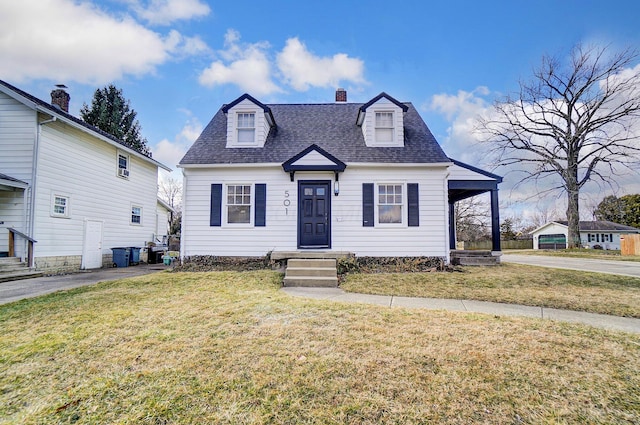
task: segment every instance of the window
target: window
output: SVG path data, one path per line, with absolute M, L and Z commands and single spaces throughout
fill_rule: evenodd
M 142 207 L 136 206 L 132 206 L 131 209 L 131 224 L 140 225 L 142 224 Z
M 255 143 L 255 113 L 237 113 L 237 142 L 241 144 L 251 144 Z
M 243 223 L 247 224 L 251 222 L 251 185 L 227 185 L 227 223 L 232 224 L 236 224 Z
M 52 215 L 56 217 L 69 217 L 69 204 L 70 198 L 67 196 L 54 194 L 52 201 Z
M 394 125 L 393 112 L 376 112 L 375 117 L 375 143 L 393 143 L 394 139 Z
M 129 174 L 129 159 L 128 155 L 119 152 L 118 155 L 118 176 L 123 178 L 127 178 L 128 180 Z
M 403 184 L 378 184 L 378 223 L 402 223 L 403 219 Z

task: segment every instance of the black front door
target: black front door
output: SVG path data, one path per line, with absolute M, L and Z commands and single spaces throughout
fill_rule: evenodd
M 299 181 L 298 224 L 298 248 L 330 248 L 330 203 L 331 199 L 330 194 L 330 181 Z

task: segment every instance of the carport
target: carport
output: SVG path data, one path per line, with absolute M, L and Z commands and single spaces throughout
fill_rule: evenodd
M 454 207 L 455 203 L 464 199 L 485 193 L 490 192 L 491 223 L 492 243 L 492 252 L 501 252 L 500 239 L 500 230 L 498 186 L 502 181 L 502 177 L 461 162 L 452 159 L 453 165 L 450 169 L 450 175 L 448 181 L 449 225 L 449 232 L 450 250 L 456 250 L 456 244 L 455 212 Z

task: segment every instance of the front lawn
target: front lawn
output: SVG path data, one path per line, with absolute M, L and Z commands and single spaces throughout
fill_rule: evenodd
M 346 291 L 372 294 L 439 298 L 468 299 L 548 307 L 640 318 L 640 279 L 632 277 L 539 267 L 507 263 L 497 266 L 477 267 L 479 266 L 457 267 L 454 272 L 442 273 L 350 274 L 340 286 Z
M 613 423 L 637 423 L 640 411 L 640 336 L 573 324 L 532 319 L 346 304 L 289 297 L 279 289 L 282 275 L 271 271 L 250 272 L 162 273 L 92 286 L 0 306 L 0 423 L 13 424 L 125 424 L 421 424 Z

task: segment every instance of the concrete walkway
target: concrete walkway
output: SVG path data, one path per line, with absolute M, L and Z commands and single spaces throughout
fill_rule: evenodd
M 30 298 L 62 290 L 66 290 L 98 283 L 98 282 L 114 280 L 154 273 L 171 267 L 160 264 L 140 264 L 142 265 L 119 268 L 104 268 L 64 275 L 33 278 L 0 283 L 0 305 L 16 301 L 27 298 Z
M 390 296 L 349 293 L 337 288 L 283 287 L 283 291 L 292 296 L 352 303 L 364 303 L 388 307 L 421 308 L 425 309 L 480 313 L 504 316 L 518 316 L 553 320 L 580 323 L 604 329 L 636 333 L 640 333 L 640 319 L 629 318 L 557 309 L 478 301 L 464 300 Z
M 545 267 L 566 269 L 591 272 L 622 275 L 640 278 L 640 262 L 580 258 L 525 255 L 512 254 L 503 252 L 501 258 L 501 262 L 531 265 Z

